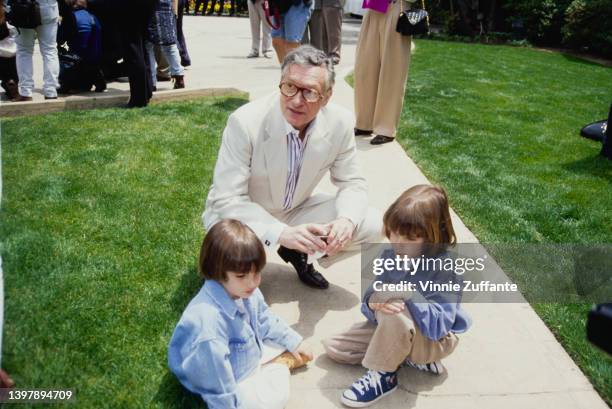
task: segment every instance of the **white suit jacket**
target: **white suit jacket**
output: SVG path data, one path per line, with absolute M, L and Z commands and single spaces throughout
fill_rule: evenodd
M 206 201 L 203 219 L 206 230 L 222 219 L 231 218 L 240 220 L 251 228 L 267 247 L 274 246 L 286 225 L 279 220 L 283 214 L 299 206 L 310 197 L 314 189 L 325 174 L 329 171 L 332 183 L 337 187 L 336 208 L 338 217 L 347 217 L 357 226 L 363 221 L 367 211 L 367 184 L 361 173 L 358 163 L 353 131 L 354 121 L 352 114 L 346 109 L 330 104 L 320 110 L 314 123 L 305 150 L 302 164 L 291 208 L 285 211 L 283 207 L 288 169 L 287 123 L 284 118 L 280 106 L 280 95 L 276 93 L 271 96 L 248 103 L 230 115 L 223 136 L 214 172 L 213 182 Z

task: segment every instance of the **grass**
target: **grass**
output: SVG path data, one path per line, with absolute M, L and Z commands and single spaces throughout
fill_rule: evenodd
M 520 48 L 418 40 L 411 64 L 403 111 L 398 130 L 399 142 L 432 182 L 441 185 L 448 191 L 451 204 L 482 243 L 612 243 L 612 162 L 598 155 L 602 145 L 579 137 L 578 132 L 583 125 L 607 117 L 612 95 L 612 69 L 560 54 Z M 586 316 L 591 306 L 587 303 L 543 303 L 533 302 L 533 306 L 605 400 L 612 405 L 612 360 L 585 340 Z
M 192 102 L 172 103 L 131 110 L 115 109 L 74 112 L 7 120 L 2 122 L 3 179 L 3 198 L 1 218 L 2 256 L 5 279 L 5 328 L 3 365 L 21 388 L 75 388 L 79 408 L 162 408 L 204 407 L 200 400 L 184 392 L 166 365 L 167 343 L 184 307 L 200 286 L 196 272 L 196 257 L 203 234 L 200 217 L 215 163 L 221 135 L 228 114 L 246 101 L 234 99 L 207 99 Z

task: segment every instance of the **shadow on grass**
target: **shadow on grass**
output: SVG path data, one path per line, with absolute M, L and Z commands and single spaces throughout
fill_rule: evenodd
M 571 54 L 566 53 L 562 53 L 562 56 L 567 60 L 574 63 L 591 66 L 606 67 L 612 67 L 612 62 L 610 62 L 604 63 L 604 59 L 600 62 L 595 61 L 586 59 L 582 57 Z
M 612 181 L 612 160 L 610 160 L 601 155 L 597 154 L 597 155 L 586 157 L 576 161 L 563 164 L 563 168 L 574 173 L 587 175 L 599 178 L 611 185 Z
M 230 98 L 225 98 L 218 101 L 213 104 L 213 107 L 227 111 L 231 113 L 249 101 L 245 99 L 237 97 L 232 97 Z
M 200 396 L 190 392 L 182 386 L 174 375 L 166 367 L 166 372 L 161 381 L 157 393 L 153 398 L 153 402 L 159 402 L 162 407 L 171 408 L 207 408 Z M 193 266 L 183 273 L 180 283 L 176 291 L 171 300 L 171 310 L 176 313 L 176 322 L 178 322 L 180 316 L 190 301 L 199 291 L 204 282 L 199 278 L 196 267 Z

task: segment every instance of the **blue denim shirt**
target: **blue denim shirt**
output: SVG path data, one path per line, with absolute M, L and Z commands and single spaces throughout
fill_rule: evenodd
M 262 354 L 261 346 L 264 341 L 283 347 L 290 351 L 294 351 L 302 341 L 302 337 L 268 309 L 260 289 L 256 290 L 249 298 L 243 299 L 246 315 L 240 312 L 236 303 L 229 295 L 221 284 L 213 280 L 207 280 L 200 291 L 188 305 L 176 327 L 169 345 L 168 358 L 169 368 L 187 389 L 203 398 L 210 409 L 222 408 L 226 409 L 243 407 L 242 399 L 236 388 L 236 384 L 258 367 Z
M 398 283 L 405 280 L 417 284 L 418 291 L 413 293 L 410 298 L 405 300 L 405 304 L 413 319 L 415 324 L 426 337 L 435 341 L 439 340 L 450 332 L 457 333 L 462 333 L 468 330 L 471 325 L 471 319 L 465 310 L 461 308 L 461 292 L 443 293 L 432 291 L 424 291 L 418 287 L 418 283 L 428 281 L 443 283 L 451 281 L 461 284 L 463 280 L 457 275 L 452 272 L 438 271 L 417 271 L 412 275 L 407 271 L 394 269 L 383 273 L 377 280 L 387 283 Z M 370 296 L 375 292 L 371 284 L 363 298 L 361 310 L 369 321 L 376 323 L 375 313 L 367 306 Z M 396 254 L 391 248 L 383 252 L 381 258 L 395 258 Z M 443 257 L 449 256 L 446 252 Z

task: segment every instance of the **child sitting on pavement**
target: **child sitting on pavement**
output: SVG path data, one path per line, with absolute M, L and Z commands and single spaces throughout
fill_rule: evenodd
M 191 301 L 184 312 L 175 330 L 169 345 L 168 360 L 170 369 L 187 389 L 201 396 L 210 409 L 246 408 L 251 409 L 283 409 L 289 397 L 289 369 L 300 366 L 312 358 L 312 354 L 299 335 L 269 309 L 258 286 L 261 280 L 260 273 L 266 262 L 265 252 L 262 244 L 250 228 L 238 221 L 229 219 L 218 222 L 208 232 L 201 248 L 199 267 L 201 276 L 206 280 L 201 290 Z
M 368 371 L 341 395 L 342 403 L 350 407 L 366 407 L 396 390 L 398 383 L 397 374 L 400 366 L 408 366 L 439 375 L 445 370 L 439 361 L 452 353 L 458 342 L 457 333 L 465 332 L 471 324 L 470 318 L 460 305 L 461 293 L 444 293 L 425 291 L 417 284 L 414 291 L 404 293 L 399 297 L 375 291 L 372 284 L 364 295 L 361 309 L 368 321 L 353 325 L 350 329 L 322 342 L 330 358 L 341 363 L 362 364 Z M 381 259 L 395 259 L 397 255 L 418 258 L 425 256 L 432 258 L 443 258 L 447 256 L 446 248 L 456 243 L 455 234 L 451 221 L 447 196 L 442 188 L 428 185 L 417 185 L 404 192 L 386 212 L 383 219 L 385 234 L 393 247 L 383 252 Z M 435 282 L 460 281 L 454 272 L 394 269 L 385 272 L 376 279 L 386 283 L 414 282 L 429 280 Z

